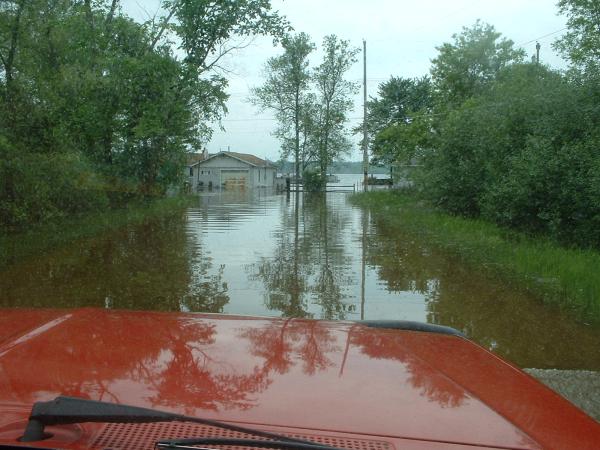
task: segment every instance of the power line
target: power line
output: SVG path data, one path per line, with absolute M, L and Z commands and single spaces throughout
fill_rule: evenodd
M 503 101 L 499 102 L 494 102 L 489 104 L 468 106 L 464 106 L 457 110 L 453 109 L 440 112 L 424 112 L 412 115 L 408 118 L 413 119 L 424 117 L 436 117 L 448 115 L 458 111 L 467 111 L 482 110 L 509 105 L 511 101 Z M 273 121 L 278 120 L 275 118 L 246 118 L 242 119 L 234 119 L 232 120 L 243 122 L 249 122 L 258 120 L 263 121 Z M 588 112 L 595 112 L 600 110 L 600 106 L 592 106 L 585 108 L 579 108 L 579 112 L 583 113 Z M 227 131 L 224 133 L 238 132 L 249 133 L 262 132 L 261 130 L 233 130 L 231 131 Z M 364 117 L 358 116 L 349 117 L 346 119 L 350 121 L 355 120 L 362 121 Z M 541 95 L 534 97 L 537 99 L 546 99 L 548 97 Z
M 278 120 L 273 117 L 260 118 L 254 117 L 253 118 L 225 119 L 221 120 L 221 122 L 246 122 L 265 121 L 272 122 Z M 515 45 L 517 46 L 523 46 L 546 38 L 559 33 L 568 29 L 568 27 L 564 27 L 533 39 Z M 390 78 L 367 78 L 367 81 L 375 82 L 386 81 Z M 230 96 L 236 96 L 249 95 L 250 91 L 246 92 L 248 93 L 240 92 L 229 93 Z M 363 117 L 348 117 L 347 120 L 363 120 Z M 433 116 L 439 115 L 441 113 L 423 114 Z M 401 99 L 401 102 L 409 98 L 410 96 Z M 358 79 L 353 79 L 349 81 L 361 81 Z M 463 72 L 466 74 L 468 69 Z
M 236 130 L 216 131 L 215 135 L 247 134 L 259 136 L 265 136 L 265 133 L 270 133 L 271 130 L 258 130 L 254 129 L 252 130 Z M 496 102 L 491 104 L 466 107 L 460 109 L 461 112 L 467 111 L 486 110 L 490 110 L 494 108 L 508 105 L 510 102 Z M 447 116 L 453 113 L 457 112 L 457 110 L 447 110 L 449 111 L 437 112 L 427 112 L 411 115 L 410 118 L 412 120 L 424 117 L 440 117 Z M 579 113 L 596 113 L 600 111 L 600 107 L 589 106 L 585 108 L 579 108 Z M 353 118 L 349 118 L 349 120 L 357 120 L 362 121 L 362 117 L 357 117 Z M 388 124 L 393 126 L 393 123 Z M 268 135 L 272 137 L 272 134 Z
M 244 122 L 265 121 L 274 121 L 278 120 L 277 118 L 273 117 L 265 117 L 261 118 L 253 117 L 254 118 L 250 118 L 228 119 L 223 119 L 219 122 Z M 364 118 L 357 116 L 355 117 L 347 117 L 347 120 L 361 120 Z
M 452 17 L 472 8 L 474 6 L 480 2 L 478 1 L 474 1 L 467 4 L 467 5 L 453 11 L 444 15 L 439 17 L 439 19 L 445 20 L 450 17 Z M 410 30 L 411 33 L 415 33 L 416 31 L 420 31 L 426 29 L 431 28 L 431 23 L 430 23 L 423 25 L 414 29 Z
M 227 93 L 231 97 L 235 97 L 248 95 L 252 94 L 250 89 L 247 91 L 239 91 Z M 390 79 L 390 77 L 370 77 L 372 78 L 367 78 L 367 82 L 379 82 L 386 81 Z M 346 81 L 357 82 L 361 82 L 364 80 L 361 78 L 353 78 Z
M 567 30 L 568 26 L 563 28 L 544 35 L 525 42 L 517 44 L 517 46 L 521 46 L 529 44 L 540 40 L 556 34 L 561 32 Z
M 278 119 L 273 117 L 268 117 L 260 118 L 254 117 L 256 118 L 250 118 L 230 119 L 223 119 L 219 121 L 222 122 L 239 122 L 258 121 L 275 121 Z

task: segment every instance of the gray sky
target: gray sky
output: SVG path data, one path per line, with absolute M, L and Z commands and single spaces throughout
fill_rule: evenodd
M 392 76 L 417 77 L 428 73 L 431 61 L 437 54 L 435 47 L 451 40 L 452 34 L 480 19 L 495 26 L 497 30 L 523 48 L 531 55 L 535 50 L 535 40 L 540 39 L 542 61 L 554 67 L 563 68 L 566 64 L 551 50 L 551 43 L 564 32 L 565 18 L 557 15 L 555 0 L 415 0 L 272 0 L 273 7 L 286 16 L 296 31 L 308 33 L 319 48 L 324 35 L 335 34 L 361 48 L 363 38 L 367 40 L 367 87 L 369 95 L 376 95 L 377 85 Z M 227 131 L 221 132 L 216 126 L 213 138 L 207 145 L 210 152 L 228 149 L 278 160 L 279 144 L 271 135 L 276 125 L 269 112 L 262 113 L 247 102 L 249 88 L 262 84 L 262 70 L 266 59 L 280 53 L 281 49 L 273 46 L 271 38 L 258 38 L 247 48 L 241 50 L 227 60 L 227 68 L 234 71 L 229 77 L 231 98 L 228 103 L 229 113 L 222 122 Z M 141 7 L 150 12 L 156 10 L 157 0 L 123 0 L 125 12 L 142 21 L 145 15 Z M 362 93 L 355 98 L 355 110 L 350 114 L 352 126 L 360 121 L 362 113 Z M 348 79 L 362 82 L 362 52 L 359 60 L 348 74 Z M 360 160 L 359 151 L 356 144 L 354 151 L 347 159 Z M 318 63 L 321 55 L 317 52 L 314 56 L 314 64 Z M 360 137 L 354 136 L 353 141 L 357 143 Z

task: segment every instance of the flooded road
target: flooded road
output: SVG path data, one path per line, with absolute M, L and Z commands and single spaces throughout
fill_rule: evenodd
M 533 295 L 464 263 L 456 257 L 397 229 L 390 229 L 382 218 L 375 219 L 369 212 L 351 205 L 345 193 L 287 195 L 256 190 L 243 192 L 218 192 L 202 194 L 191 208 L 81 240 L 35 255 L 16 259 L 0 270 L 0 307 L 95 307 L 226 313 L 269 316 L 284 316 L 355 320 L 364 319 L 401 319 L 423 321 L 455 327 L 485 347 L 525 368 L 600 371 L 600 330 L 575 321 L 571 316 L 552 306 L 544 305 Z M 342 178 L 342 185 L 357 180 L 356 175 Z

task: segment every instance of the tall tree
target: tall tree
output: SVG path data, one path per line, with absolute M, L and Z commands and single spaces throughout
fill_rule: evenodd
M 425 77 L 412 79 L 408 78 L 394 77 L 378 86 L 378 97 L 371 99 L 368 103 L 368 111 L 367 124 L 371 138 L 370 148 L 377 162 L 389 163 L 411 158 L 414 154 L 418 145 L 428 133 L 425 116 L 430 112 L 433 106 L 432 86 L 429 77 Z
M 2 46 L 0 46 L 0 59 L 4 84 L 5 96 L 9 95 L 14 76 L 15 64 L 15 59 L 18 53 L 18 49 L 23 31 L 24 11 L 26 4 L 26 0 L 12 1 L 8 0 L 0 4 L 0 32 L 2 35 Z
M 279 56 L 270 58 L 265 65 L 265 70 L 267 78 L 261 87 L 252 90 L 252 102 L 264 109 L 270 109 L 274 111 L 279 124 L 275 134 L 281 141 L 282 157 L 286 157 L 292 154 L 295 162 L 295 174 L 298 179 L 300 175 L 301 163 L 306 160 L 305 150 L 307 141 L 306 134 L 307 126 L 310 116 L 306 111 L 310 104 L 308 100 L 310 84 L 309 61 L 308 59 L 315 47 L 306 33 L 299 33 L 295 35 L 286 36 L 282 41 L 283 53 Z M 306 137 L 301 141 L 301 134 Z
M 426 110 L 432 108 L 432 88 L 430 78 L 426 76 L 412 79 L 392 76 L 389 80 L 379 85 L 376 99 L 372 97 L 368 103 L 368 124 L 370 133 L 376 133 L 390 125 L 402 122 L 409 122 L 413 114 L 417 111 Z
M 453 34 L 453 43 L 445 43 L 438 47 L 439 54 L 432 62 L 431 74 L 436 93 L 441 103 L 445 105 L 458 105 L 470 97 L 481 93 L 484 89 L 496 76 L 501 69 L 513 63 L 522 61 L 526 53 L 521 49 L 515 49 L 513 40 L 501 38 L 501 34 L 491 25 L 478 21 L 471 27 L 465 27 L 460 34 Z
M 568 57 L 574 66 L 584 69 L 591 74 L 600 70 L 600 2 L 592 0 L 558 0 L 559 11 L 567 16 L 567 22 L 568 32 L 560 39 L 555 43 L 555 47 Z
M 345 125 L 348 119 L 348 113 L 353 109 L 353 102 L 351 96 L 358 92 L 359 84 L 345 80 L 346 73 L 357 60 L 356 56 L 361 49 L 355 47 L 351 47 L 349 41 L 340 39 L 334 35 L 324 37 L 323 44 L 324 57 L 322 62 L 315 70 L 313 75 L 316 93 L 316 116 L 314 132 L 314 139 L 319 169 L 322 179 L 326 176 L 327 168 L 336 157 L 350 150 L 351 146 Z
M 80 211 L 138 194 L 160 193 L 180 180 L 184 153 L 210 137 L 209 122 L 219 120 L 225 112 L 227 79 L 223 76 L 223 57 L 246 44 L 252 35 L 271 35 L 278 40 L 289 28 L 287 21 L 271 8 L 270 0 L 165 0 L 161 2 L 164 15 L 144 23 L 136 22 L 122 11 L 117 0 L 1 0 L 0 5 L 0 176 L 0 221 L 11 224 L 25 223 L 72 211 Z
M 271 8 L 270 0 L 223 0 L 215 1 L 193 0 L 163 0 L 162 5 L 166 15 L 147 25 L 153 29 L 148 51 L 152 51 L 170 48 L 173 40 L 179 41 L 179 50 L 185 55 L 180 62 L 178 80 L 162 84 L 175 92 L 170 98 L 187 103 L 197 122 L 189 121 L 188 135 L 179 140 L 179 144 L 190 144 L 210 138 L 211 129 L 203 124 L 209 121 L 220 119 L 225 110 L 227 79 L 218 72 L 223 70 L 221 64 L 224 57 L 234 51 L 247 45 L 246 39 L 256 35 L 270 35 L 277 39 L 281 38 L 290 27 L 287 21 Z M 165 143 L 174 141 L 167 136 L 161 136 L 153 140 L 149 148 L 163 148 Z M 158 171 L 159 165 L 146 165 L 154 172 L 144 177 L 151 181 L 159 179 L 165 170 Z M 154 124 L 164 124 L 165 120 L 157 120 Z M 148 147 L 146 139 L 142 148 Z

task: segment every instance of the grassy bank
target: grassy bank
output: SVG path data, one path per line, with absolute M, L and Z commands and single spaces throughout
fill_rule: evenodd
M 583 321 L 600 323 L 600 252 L 566 248 L 544 238 L 533 238 L 520 233 L 509 231 L 487 222 L 448 215 L 434 210 L 421 202 L 408 192 L 379 191 L 354 195 L 351 200 L 354 204 L 369 208 L 376 217 L 385 219 L 387 223 L 419 236 L 446 250 L 459 255 L 474 266 L 482 266 L 493 273 L 517 281 L 546 301 L 556 303 L 566 309 L 573 310 Z
M 0 229 L 0 269 L 8 264 L 75 241 L 120 228 L 129 224 L 140 224 L 147 220 L 167 214 L 173 214 L 183 210 L 198 199 L 193 197 L 181 197 L 164 198 L 146 202 L 140 202 L 121 209 L 106 210 L 96 213 L 89 213 L 60 219 L 46 224 L 33 226 L 25 231 L 15 232 L 9 232 Z

